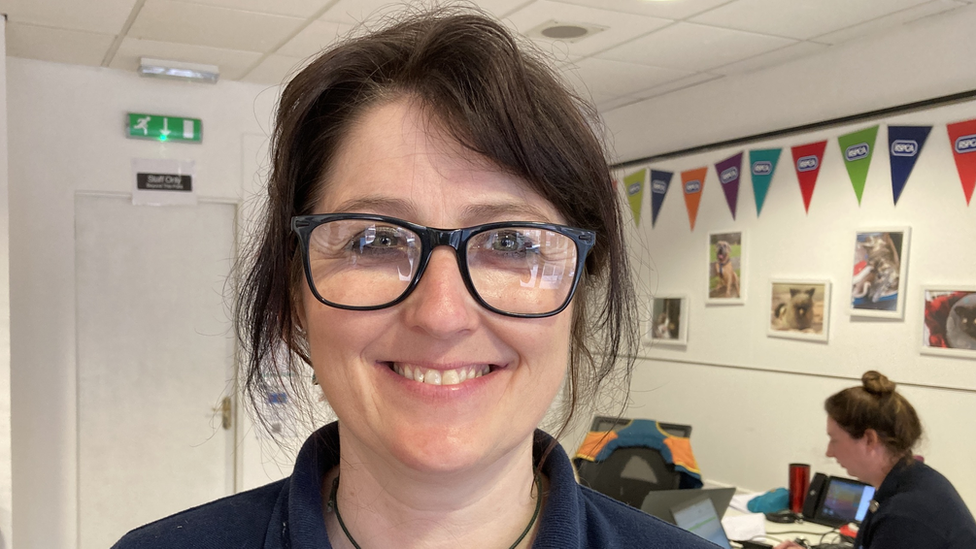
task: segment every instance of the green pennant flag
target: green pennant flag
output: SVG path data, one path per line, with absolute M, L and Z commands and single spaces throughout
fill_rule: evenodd
M 624 178 L 624 185 L 634 218 L 635 225 L 639 226 L 640 217 L 642 206 L 642 198 L 646 179 L 647 169 L 643 169 L 629 175 Z
M 874 150 L 874 146 L 879 126 L 872 127 L 838 137 L 841 153 L 859 204 L 860 205 L 869 167 Z

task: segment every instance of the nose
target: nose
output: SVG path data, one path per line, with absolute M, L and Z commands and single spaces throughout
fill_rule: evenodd
M 457 260 L 452 249 L 444 245 L 435 249 L 432 253 L 425 271 L 417 285 L 402 305 L 406 322 L 410 325 L 438 338 L 445 338 L 457 333 L 472 329 L 477 323 L 479 305 L 470 294 L 462 279 Z

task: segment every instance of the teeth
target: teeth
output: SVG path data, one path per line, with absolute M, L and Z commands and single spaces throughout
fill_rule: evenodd
M 391 368 L 399 375 L 408 379 L 421 383 L 426 383 L 432 385 L 454 385 L 486 375 L 490 372 L 490 365 L 468 367 L 451 370 L 437 370 L 433 369 L 425 370 L 421 367 L 417 367 L 392 363 Z
M 455 385 L 460 383 L 460 376 L 457 370 L 450 370 L 442 372 L 444 373 L 441 376 L 441 385 Z

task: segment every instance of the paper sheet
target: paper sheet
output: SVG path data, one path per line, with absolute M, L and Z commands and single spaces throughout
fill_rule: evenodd
M 730 540 L 750 540 L 759 537 L 764 537 L 766 533 L 765 526 L 765 516 L 760 513 L 751 513 L 740 515 L 727 515 L 721 521 L 727 535 Z

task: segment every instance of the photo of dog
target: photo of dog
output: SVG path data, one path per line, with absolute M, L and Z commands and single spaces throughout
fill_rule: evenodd
M 792 337 L 804 339 L 826 340 L 829 299 L 829 281 L 772 281 L 771 288 L 769 335 L 780 337 Z
M 742 232 L 734 233 L 710 233 L 709 238 L 709 280 L 708 297 L 713 302 L 720 302 L 724 300 L 741 301 L 742 295 L 741 289 L 742 251 Z
M 908 229 L 901 230 L 877 230 L 856 232 L 851 297 L 851 308 L 852 314 L 863 316 L 885 316 L 900 317 L 903 306 L 904 277 L 906 270 L 908 239 Z
M 649 331 L 650 339 L 652 344 L 683 345 L 687 343 L 687 337 L 686 298 L 682 296 L 671 296 L 667 297 L 654 297 L 651 315 L 651 325 Z

